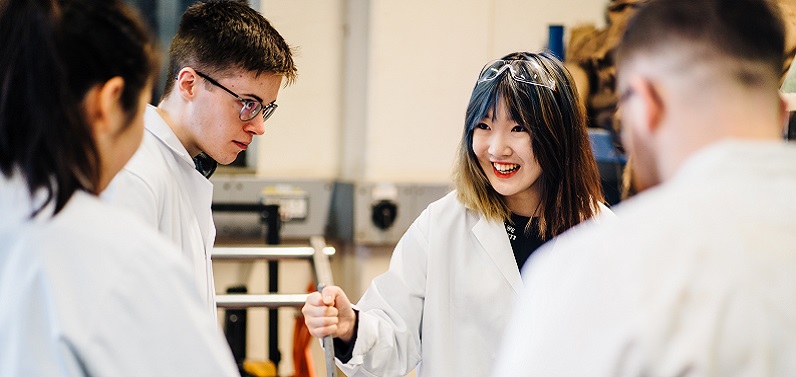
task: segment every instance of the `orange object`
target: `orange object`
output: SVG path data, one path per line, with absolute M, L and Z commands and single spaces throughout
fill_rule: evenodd
M 276 366 L 272 361 L 250 360 L 244 360 L 243 365 L 244 371 L 254 377 L 277 377 L 277 373 Z
M 303 315 L 299 312 L 296 318 L 295 328 L 294 326 L 293 349 L 294 377 L 316 377 L 314 363 L 310 351 L 309 345 L 312 338 L 305 324 Z M 309 292 L 315 292 L 315 285 L 311 282 L 306 290 Z

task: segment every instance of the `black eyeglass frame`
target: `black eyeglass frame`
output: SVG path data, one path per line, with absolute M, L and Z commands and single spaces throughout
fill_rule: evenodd
M 273 101 L 267 105 L 263 105 L 263 103 L 258 100 L 244 98 L 234 92 L 207 75 L 199 71 L 195 71 L 197 75 L 214 85 L 222 89 L 242 102 L 242 107 L 239 113 L 239 119 L 242 121 L 248 121 L 255 118 L 262 111 L 263 121 L 266 121 L 274 112 L 278 106 L 275 101 Z M 253 111 L 251 116 L 246 119 L 243 115 L 248 103 L 255 103 L 260 107 L 255 111 Z

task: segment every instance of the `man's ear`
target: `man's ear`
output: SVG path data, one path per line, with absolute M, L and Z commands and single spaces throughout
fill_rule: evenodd
M 83 103 L 86 119 L 91 128 L 95 139 L 102 135 L 114 135 L 124 123 L 119 120 L 124 120 L 125 112 L 120 102 L 124 87 L 124 79 L 117 76 L 112 78 L 104 83 L 96 85 L 89 90 L 84 97 Z
M 660 93 L 654 83 L 643 77 L 636 77 L 630 84 L 630 88 L 638 97 L 641 113 L 640 115 L 643 127 L 645 132 L 652 134 L 656 132 L 661 124 L 665 110 L 666 110 Z
M 197 75 L 195 70 L 189 67 L 185 67 L 180 70 L 177 75 L 176 79 L 175 88 L 179 91 L 180 95 L 187 99 L 192 98 L 196 93 L 196 88 L 198 81 L 199 76 Z

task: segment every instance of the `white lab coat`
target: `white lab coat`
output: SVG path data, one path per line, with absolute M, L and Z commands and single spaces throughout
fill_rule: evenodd
M 453 192 L 428 206 L 409 228 L 395 248 L 388 272 L 376 278 L 356 306 L 360 311 L 360 321 L 352 359 L 346 364 L 337 363 L 348 376 L 403 376 L 417 366 L 419 376 L 487 376 L 492 369 L 499 343 L 516 297 L 524 287 L 503 222 L 488 220 L 476 212 L 465 208 Z
M 196 284 L 208 310 L 216 316 L 215 291 L 212 271 L 211 254 L 215 238 L 215 229 L 211 212 L 213 185 L 196 170 L 192 158 L 171 129 L 152 106 L 148 106 L 145 115 L 145 134 L 140 148 L 102 194 L 103 199 L 123 206 L 139 214 L 142 219 L 177 244 L 184 258 L 191 265 Z
M 614 376 L 796 376 L 796 147 L 779 142 L 751 142 L 729 141 L 711 146 L 689 159 L 673 179 L 616 207 L 616 221 L 572 230 L 558 239 L 555 251 L 540 249 L 525 269 L 526 289 L 508 329 L 494 376 Z
M 213 319 L 204 309 L 186 265 L 173 250 L 174 246 L 131 215 L 82 192 L 77 192 L 57 216 L 29 219 L 33 209 L 26 187 L 19 177 L 8 179 L 0 174 L 0 318 L 0 376 L 238 376 L 231 353 Z

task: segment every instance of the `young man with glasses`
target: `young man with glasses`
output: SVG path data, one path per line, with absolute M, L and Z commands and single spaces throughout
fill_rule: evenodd
M 277 107 L 276 99 L 283 82 L 289 83 L 295 78 L 296 72 L 289 46 L 264 17 L 241 1 L 207 1 L 190 6 L 182 17 L 178 31 L 170 46 L 169 77 L 161 100 L 157 107 L 150 106 L 145 113 L 146 134 L 140 148 L 103 194 L 106 199 L 131 209 L 177 244 L 193 269 L 197 287 L 209 310 L 215 315 L 216 311 L 211 261 L 211 252 L 215 238 L 215 229 L 211 214 L 212 186 L 194 159 L 201 154 L 212 159 L 211 165 L 232 163 L 239 153 L 247 149 L 254 136 L 264 134 L 264 123 Z

